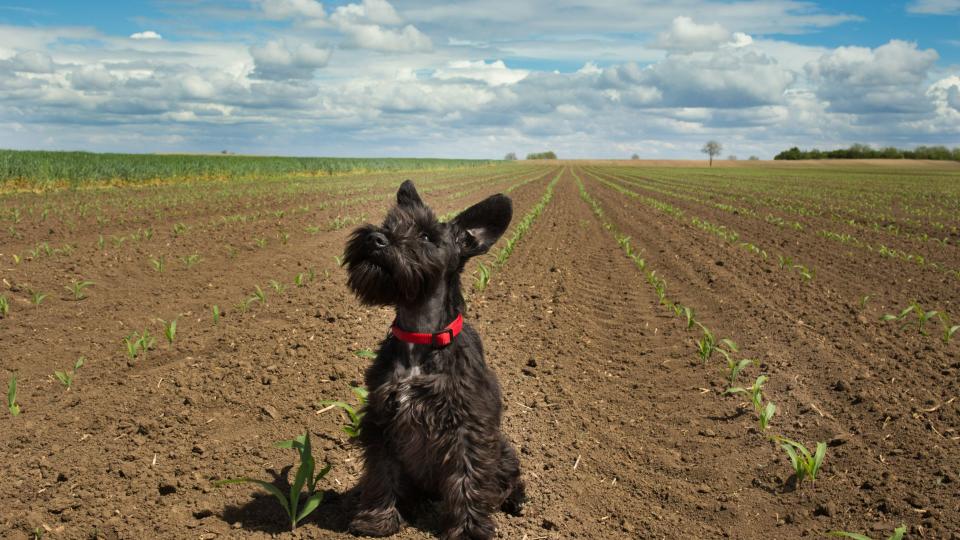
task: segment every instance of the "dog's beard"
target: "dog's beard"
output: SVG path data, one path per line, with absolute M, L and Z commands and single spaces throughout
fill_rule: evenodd
M 369 229 L 360 227 L 352 236 L 347 245 L 344 262 L 348 273 L 348 285 L 362 303 L 370 305 L 394 305 L 413 302 L 420 297 L 424 284 L 429 277 L 419 270 L 419 266 L 404 259 L 396 248 L 390 247 L 371 252 L 366 245 L 366 239 Z

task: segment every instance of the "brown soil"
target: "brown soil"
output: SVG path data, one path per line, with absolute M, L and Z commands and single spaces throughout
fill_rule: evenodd
M 740 380 L 769 373 L 766 396 L 779 406 L 770 431 L 807 443 L 829 442 L 827 459 L 817 483 L 796 486 L 784 453 L 757 431 L 753 411 L 739 398 L 721 395 L 727 384 L 718 358 L 705 367 L 695 358 L 696 333 L 660 304 L 648 282 L 579 195 L 571 169 L 565 168 L 551 202 L 482 294 L 471 294 L 468 318 L 484 339 L 488 361 L 499 374 L 507 407 L 504 430 L 520 449 L 530 500 L 522 517 L 497 516 L 502 538 L 813 538 L 835 528 L 886 538 L 900 522 L 910 526 L 909 538 L 960 539 L 960 396 L 958 347 L 875 323 L 881 305 L 859 314 L 854 301 L 866 287 L 893 294 L 899 266 L 832 264 L 830 242 L 798 244 L 819 270 L 809 285 L 688 224 L 680 224 L 576 171 L 614 224 L 667 283 L 668 298 L 696 308 L 697 318 L 759 361 Z M 366 362 L 353 352 L 378 344 L 392 316 L 388 310 L 361 308 L 348 292 L 335 261 L 352 226 L 328 230 L 336 217 L 380 219 L 402 175 L 372 175 L 289 191 L 274 189 L 186 200 L 193 192 L 175 186 L 50 196 L 55 205 L 114 198 L 98 223 L 93 214 L 50 227 L 32 215 L 3 246 L 1 293 L 11 300 L 11 313 L 0 321 L 4 383 L 14 371 L 19 377 L 21 416 L 0 415 L 0 538 L 27 538 L 40 526 L 52 538 L 288 538 L 280 506 L 252 486 L 212 487 L 212 480 L 246 475 L 271 480 L 293 462 L 293 453 L 271 445 L 310 429 L 319 460 L 332 462 L 325 503 L 291 537 L 345 539 L 350 500 L 344 495 L 357 479 L 359 454 L 340 430 L 344 418 L 318 404 L 322 399 L 352 399 L 348 386 L 360 380 Z M 543 166 L 424 175 L 417 185 L 440 215 L 512 187 L 517 220 L 538 201 L 560 167 Z M 159 339 L 156 350 L 130 361 L 120 339 L 145 327 Z M 76 244 L 72 252 L 28 257 L 16 266 L 9 257 L 42 242 Z M 751 221 L 735 222 L 738 232 L 774 244 L 795 240 Z M 88 359 L 69 392 L 50 377 L 81 355 Z M 428 513 L 396 538 L 433 538 L 433 517 Z M 72 301 L 63 286 L 76 278 L 96 281 L 85 300 Z M 955 301 L 956 290 L 947 282 L 926 279 L 925 295 Z M 153 238 L 114 245 L 110 237 L 129 234 L 139 227 L 155 227 Z M 235 307 L 257 284 L 268 297 L 244 313 Z M 180 318 L 177 341 L 167 345 L 157 319 Z M 168 200 L 163 217 L 131 206 L 131 200 Z M 300 289 L 292 284 L 293 276 L 312 267 L 317 277 Z M 31 289 L 52 293 L 39 307 L 29 303 Z M 166 272 L 155 273 L 148 259 L 165 255 Z M 191 269 L 177 259 L 194 252 L 203 260 Z M 215 327 L 209 312 L 215 303 L 226 313 Z M 19 196 L 16 203 L 43 208 L 43 201 Z M 267 286 L 270 278 L 287 284 L 282 294 Z M 220 215 L 246 214 L 245 221 L 221 221 Z M 170 229 L 179 221 L 190 227 L 178 237 Z M 696 208 L 712 221 L 727 217 Z

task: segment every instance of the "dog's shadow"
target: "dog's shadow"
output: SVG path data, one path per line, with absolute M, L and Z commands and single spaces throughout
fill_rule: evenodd
M 244 530 L 276 534 L 290 531 L 290 519 L 275 497 L 267 493 L 262 489 L 256 488 L 251 500 L 243 505 L 227 505 L 220 516 L 225 522 Z M 298 527 L 311 524 L 333 532 L 347 533 L 352 513 L 354 489 L 341 492 L 325 489 L 322 503 L 316 510 L 299 523 Z M 439 514 L 434 501 L 422 500 L 411 505 L 404 505 L 400 509 L 408 527 L 413 527 L 424 532 L 436 534 L 439 532 Z M 274 470 L 266 470 L 273 478 L 271 483 L 285 494 L 289 493 L 290 487 L 288 475 L 293 466 L 287 466 L 278 473 Z

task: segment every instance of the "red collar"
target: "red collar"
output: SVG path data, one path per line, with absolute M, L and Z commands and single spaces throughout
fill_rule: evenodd
M 441 331 L 434 333 L 422 333 L 410 332 L 403 330 L 397 325 L 396 320 L 391 326 L 391 331 L 394 336 L 401 341 L 414 344 L 429 345 L 433 345 L 439 347 L 444 347 L 450 344 L 456 336 L 460 334 L 463 326 L 463 319 L 462 314 L 458 314 L 454 320 Z

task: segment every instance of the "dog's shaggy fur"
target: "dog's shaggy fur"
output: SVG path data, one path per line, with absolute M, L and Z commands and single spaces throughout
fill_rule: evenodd
M 497 378 L 484 362 L 481 340 L 475 330 L 465 323 L 461 334 L 445 347 L 409 344 L 390 336 L 381 345 L 376 359 L 365 374 L 369 396 L 359 438 L 364 452 L 364 473 L 357 487 L 357 509 L 349 528 L 355 534 L 386 537 L 399 531 L 404 521 L 397 507 L 423 496 L 439 498 L 442 539 L 489 539 L 496 530 L 491 515 L 498 508 L 518 514 L 525 495 L 517 455 L 500 430 L 502 401 Z M 460 274 L 469 258 L 486 252 L 506 230 L 512 216 L 512 202 L 504 195 L 495 195 L 466 210 L 449 223 L 440 223 L 409 180 L 400 185 L 396 204 L 380 227 L 365 225 L 354 231 L 344 252 L 349 286 L 365 304 L 396 306 L 396 325 L 407 331 L 431 333 L 441 330 L 466 309 L 461 291 Z

